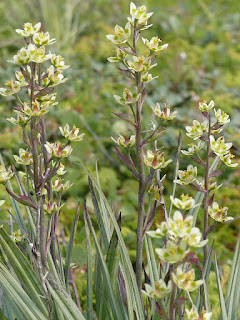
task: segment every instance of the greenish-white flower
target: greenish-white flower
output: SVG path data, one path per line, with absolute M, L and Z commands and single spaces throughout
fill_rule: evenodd
M 204 146 L 204 142 L 200 141 L 199 141 L 197 145 L 196 145 L 192 143 L 188 144 L 189 147 L 188 150 L 181 150 L 182 153 L 186 155 L 192 155 L 199 152 L 203 147 Z
M 191 309 L 192 310 L 190 310 L 186 308 L 185 310 L 188 320 L 211 320 L 212 314 L 212 312 L 206 312 L 204 309 L 199 316 L 198 311 L 195 305 L 193 305 Z
M 148 39 L 142 38 L 143 42 L 147 48 L 151 51 L 158 52 L 166 50 L 168 46 L 168 44 L 165 44 L 160 46 L 159 43 L 163 42 L 157 37 L 152 37 L 150 41 Z
M 116 51 L 116 56 L 114 57 L 110 57 L 106 59 L 111 63 L 117 63 L 123 61 L 124 61 L 127 56 L 127 53 L 122 50 L 121 48 L 117 48 Z
M 189 252 L 189 249 L 187 249 L 187 245 L 185 241 L 182 240 L 178 243 L 168 240 L 166 246 L 166 248 L 158 248 L 155 250 L 160 260 L 162 260 L 169 263 L 175 263 L 183 260 Z
M 208 123 L 207 121 L 202 122 L 204 123 L 200 123 L 196 120 L 193 120 L 193 125 L 191 126 L 186 126 L 186 131 L 188 132 L 185 134 L 194 140 L 195 140 L 199 138 L 203 135 L 204 132 L 207 132 L 208 128 L 207 129 Z
M 168 233 L 169 229 L 169 226 L 166 221 L 163 221 L 158 227 L 155 231 L 148 231 L 147 234 L 152 237 L 157 238 L 161 238 L 165 237 Z
M 32 154 L 27 150 L 25 150 L 21 148 L 19 150 L 19 156 L 15 155 L 13 155 L 14 158 L 17 163 L 22 164 L 27 166 L 32 165 L 33 161 Z
M 4 184 L 13 177 L 14 173 L 12 171 L 11 167 L 7 168 L 9 169 L 7 170 L 2 166 L 0 164 L 0 184 Z
M 150 284 L 145 284 L 145 292 L 143 289 L 142 292 L 143 294 L 151 298 L 155 299 L 159 299 L 163 298 L 166 294 L 170 293 L 172 288 L 172 284 L 171 280 L 169 281 L 167 285 L 166 284 L 161 278 L 159 281 L 155 281 L 154 284 L 154 286 L 148 285 Z
M 152 74 L 150 74 L 147 72 L 143 74 L 141 74 L 141 81 L 147 83 L 157 78 L 158 78 L 158 76 L 154 77 L 153 78 Z
M 119 104 L 126 105 L 134 103 L 138 101 L 141 95 L 142 94 L 138 94 L 137 88 L 135 88 L 135 92 L 131 92 L 129 89 L 125 88 L 123 91 L 123 97 L 121 97 L 117 95 L 113 95 L 115 99 Z
M 32 103 L 32 107 L 30 107 L 28 103 L 24 102 L 23 104 L 23 108 L 20 110 L 16 110 L 15 112 L 20 115 L 25 116 L 29 118 L 34 117 L 38 117 L 45 114 L 49 111 L 49 105 L 44 103 L 40 103 L 39 101 L 35 100 Z
M 51 53 L 47 54 L 44 46 L 39 47 L 39 48 L 34 44 L 30 43 L 28 46 L 27 50 L 30 58 L 30 61 L 37 63 L 42 63 L 50 59 L 51 59 L 52 55 Z
M 25 115 L 26 114 L 18 113 L 17 116 L 17 118 L 11 117 L 12 118 L 7 118 L 8 121 L 15 125 L 25 126 L 30 120 L 31 118 Z
M 79 128 L 78 128 L 74 125 L 72 129 L 69 128 L 71 127 L 67 124 L 63 127 L 65 128 L 59 127 L 59 129 L 61 132 L 61 133 L 67 140 L 72 141 L 82 141 L 85 134 L 86 133 L 83 133 L 79 135 Z
M 135 135 L 131 135 L 130 138 L 128 135 L 124 135 L 124 136 L 120 134 L 119 135 L 119 136 L 117 140 L 115 140 L 112 136 L 111 138 L 114 142 L 120 146 L 124 147 L 125 148 L 131 147 L 135 144 L 136 140 L 136 136 Z
M 194 306 L 190 309 L 192 310 L 188 310 L 186 307 L 185 311 L 188 319 L 191 320 L 198 320 L 199 316 L 198 311 L 195 305 L 192 305 Z
M 223 136 L 215 140 L 215 139 L 211 134 L 210 139 L 210 145 L 212 150 L 216 155 L 221 156 L 222 156 L 229 153 L 229 149 L 232 147 L 232 143 L 225 143 L 225 140 Z
M 43 205 L 45 214 L 49 215 L 53 215 L 54 213 L 58 213 L 64 205 L 64 203 L 60 205 L 55 202 L 52 202 L 52 200 L 46 200 L 44 205 L 43 203 Z
M 65 76 L 63 75 L 61 70 L 59 69 L 55 70 L 53 65 L 51 65 L 47 70 L 47 72 L 48 76 L 42 80 L 43 86 L 46 87 L 48 86 L 49 87 L 55 86 L 65 82 L 68 79 L 63 77 Z
M 132 57 L 133 61 L 127 60 L 127 64 L 129 65 L 129 68 L 137 72 L 146 72 L 148 71 L 157 65 L 157 63 L 153 64 L 152 63 L 151 57 L 138 56 L 139 57 L 134 56 Z
M 185 240 L 189 247 L 192 247 L 197 248 L 202 247 L 206 245 L 209 239 L 201 241 L 202 237 L 202 235 L 199 229 L 200 228 L 194 227 L 192 229 L 191 227 L 190 233 L 186 234 L 183 238 Z
M 188 270 L 190 271 L 185 272 L 183 271 L 182 266 L 178 266 L 176 272 L 177 273 L 172 273 L 172 278 L 178 288 L 182 289 L 185 291 L 191 292 L 194 291 L 199 288 L 199 286 L 203 284 L 204 282 L 204 280 L 199 280 L 195 281 L 195 270 L 193 269 Z
M 214 110 L 215 116 L 218 122 L 218 123 L 222 124 L 226 124 L 230 122 L 230 120 L 229 115 L 224 112 L 220 109 L 217 110 L 217 112 L 215 108 Z
M 187 185 L 191 183 L 195 180 L 196 180 L 197 174 L 197 167 L 193 167 L 192 165 L 188 165 L 187 170 L 179 170 L 178 172 L 179 180 L 175 180 L 176 183 L 183 185 Z
M 119 44 L 126 43 L 131 35 L 131 24 L 129 21 L 125 26 L 124 28 L 120 27 L 121 26 L 116 25 L 114 29 L 114 34 L 110 34 L 106 36 L 108 40 L 109 40 L 118 45 Z
M 16 71 L 15 73 L 17 80 L 20 83 L 21 87 L 27 86 L 28 84 L 28 83 L 24 77 L 21 71 Z
M 40 30 L 41 26 L 41 22 L 40 22 L 33 26 L 32 23 L 31 23 L 28 22 L 23 25 L 24 29 L 23 30 L 19 29 L 16 29 L 16 32 L 22 36 L 26 38 L 29 37 L 33 36 L 36 33 Z
M 30 54 L 28 48 L 27 48 L 24 47 L 19 50 L 18 50 L 17 54 L 13 56 L 13 60 L 9 60 L 7 61 L 18 65 L 25 65 L 29 63 L 31 59 Z
M 170 199 L 174 206 L 178 208 L 178 209 L 185 210 L 190 210 L 195 204 L 195 200 L 191 197 L 187 195 L 182 194 L 181 197 L 181 199 L 175 198 L 172 197 L 174 196 L 170 196 Z
M 203 112 L 207 112 L 211 110 L 214 106 L 214 102 L 215 101 L 211 100 L 208 105 L 206 101 L 200 102 L 199 103 L 199 109 Z
M 0 95 L 7 97 L 12 95 L 16 94 L 21 91 L 22 87 L 21 88 L 21 83 L 18 81 L 14 81 L 12 80 L 7 82 L 4 84 L 8 87 L 6 88 L 0 88 Z
M 212 218 L 216 221 L 219 222 L 223 222 L 231 220 L 235 219 L 232 217 L 227 217 L 228 207 L 223 207 L 221 208 L 217 202 L 213 202 L 212 206 L 208 207 L 208 212 L 211 217 Z
M 44 33 L 45 32 L 37 32 L 39 33 L 35 33 L 33 37 L 33 42 L 37 45 L 43 46 L 50 45 L 56 42 L 56 39 L 50 39 L 50 36 L 48 32 Z
M 171 236 L 176 237 L 182 238 L 186 235 L 187 235 L 191 232 L 191 228 L 193 223 L 193 216 L 191 215 L 184 217 L 180 211 L 175 211 L 174 216 L 173 214 L 173 219 L 169 218 L 167 220 L 168 226 L 169 224 L 170 229 L 169 231 Z
M 165 120 L 171 120 L 175 118 L 177 114 L 177 111 L 175 111 L 172 113 L 171 114 L 170 106 L 165 104 L 165 106 L 163 110 L 162 111 L 159 103 L 157 103 L 155 107 L 156 108 L 151 107 L 155 115 L 159 117 L 160 119 Z
M 70 65 L 66 65 L 63 57 L 59 55 L 53 54 L 51 58 L 51 61 L 54 67 L 58 69 L 64 70 L 70 67 L 68 66 Z
M 136 6 L 132 1 L 130 4 L 130 12 L 131 18 L 129 18 L 129 22 L 130 20 L 133 25 L 135 19 L 138 20 L 138 24 L 140 25 L 144 25 L 144 27 L 147 23 L 147 20 L 152 16 L 153 12 L 147 13 L 147 9 L 144 5 L 137 7 Z M 143 30 L 142 28 L 141 30 Z
M 67 191 L 73 184 L 69 181 L 65 181 L 67 182 L 63 183 L 64 180 L 60 178 L 59 178 L 54 182 L 52 187 L 53 191 L 58 192 L 62 192 Z
M 166 161 L 165 162 L 164 156 L 164 152 L 160 153 L 161 152 L 155 152 L 155 153 L 150 150 L 148 150 L 147 153 L 147 155 L 143 155 L 143 160 L 146 165 L 153 168 L 154 169 L 160 169 L 164 168 L 170 163 L 174 160 L 170 159 Z
M 220 159 L 223 161 L 226 166 L 230 167 L 234 167 L 238 166 L 238 163 L 232 163 L 232 160 L 235 156 L 229 152 L 228 153 L 224 155 L 220 155 Z
M 65 146 L 58 141 L 54 143 L 45 142 L 47 143 L 44 145 L 47 151 L 48 152 L 54 157 L 58 158 L 67 157 L 70 155 L 73 149 L 72 149 L 71 145 L 69 145 Z
M 67 171 L 65 170 L 65 166 L 61 163 L 60 162 L 59 167 L 57 171 L 57 175 L 61 176 L 65 174 Z M 54 168 L 55 164 L 55 163 L 56 162 L 52 161 L 52 168 Z

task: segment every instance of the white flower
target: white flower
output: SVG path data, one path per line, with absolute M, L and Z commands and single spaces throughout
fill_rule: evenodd
M 232 163 L 232 160 L 235 156 L 229 152 L 228 153 L 224 155 L 220 155 L 220 159 L 223 161 L 226 166 L 230 167 L 234 167 L 238 166 L 238 163 Z
M 123 97 L 121 97 L 117 95 L 113 95 L 115 99 L 119 104 L 126 105 L 134 103 L 138 101 L 141 95 L 142 94 L 138 94 L 137 89 L 138 88 L 135 88 L 135 92 L 132 93 L 131 91 L 126 88 L 125 88 L 123 92 Z
M 195 200 L 187 195 L 182 194 L 181 196 L 181 200 L 177 198 L 173 198 L 173 196 L 170 196 L 170 199 L 174 206 L 178 208 L 179 209 L 184 210 L 188 210 L 195 206 Z
M 195 180 L 196 180 L 197 174 L 197 167 L 192 167 L 194 166 L 190 165 L 187 168 L 187 170 L 179 170 L 178 172 L 179 180 L 175 180 L 176 183 L 183 185 L 187 185 L 191 183 Z
M 187 272 L 185 272 L 182 270 L 182 266 L 179 266 L 176 271 L 176 273 L 172 273 L 172 278 L 173 280 L 177 286 L 179 288 L 189 292 L 193 291 L 199 288 L 199 286 L 203 284 L 204 282 L 204 280 L 199 280 L 195 281 L 195 271 L 196 270 L 192 269 Z
M 214 102 L 215 101 L 211 100 L 208 105 L 206 101 L 202 102 L 199 102 L 199 109 L 203 112 L 207 112 L 211 110 L 214 106 Z
M 155 231 L 148 231 L 147 234 L 152 237 L 157 238 L 161 238 L 165 237 L 168 233 L 169 229 L 169 227 L 166 221 L 163 221 Z
M 59 129 L 61 132 L 61 133 L 67 140 L 72 141 L 82 141 L 85 134 L 85 133 L 78 135 L 79 133 L 79 128 L 78 128 L 74 125 L 72 129 L 71 130 L 68 124 L 67 124 L 63 127 L 65 128 L 59 127 Z
M 69 68 L 69 65 L 65 65 L 65 63 L 64 58 L 63 58 L 59 55 L 53 54 L 51 58 L 51 61 L 55 68 L 61 69 L 63 70 Z
M 151 298 L 155 299 L 159 299 L 163 298 L 166 294 L 170 293 L 172 288 L 172 284 L 171 279 L 168 283 L 168 286 L 161 278 L 159 281 L 155 281 L 154 283 L 154 287 L 148 284 L 145 284 L 145 292 L 143 289 L 142 292 L 143 294 Z
M 50 39 L 50 36 L 48 32 L 44 33 L 45 32 L 37 32 L 39 33 L 35 33 L 33 37 L 33 42 L 38 45 L 43 46 L 49 45 L 54 43 L 57 41 L 54 39 Z
M 137 72 L 144 72 L 148 71 L 157 65 L 157 63 L 153 64 L 152 65 L 152 61 L 151 57 L 138 56 L 139 57 L 134 56 L 132 57 L 133 61 L 127 60 L 127 64 L 129 65 L 129 68 Z
M 33 24 L 28 22 L 26 23 L 25 23 L 23 27 L 24 27 L 24 30 L 18 29 L 16 29 L 16 32 L 24 37 L 28 37 L 32 36 L 40 30 L 41 26 L 41 22 L 37 23 L 35 26 L 31 25 Z
M 185 134 L 194 140 L 195 140 L 199 138 L 203 135 L 204 132 L 207 132 L 207 128 L 208 122 L 206 121 L 202 122 L 204 123 L 200 123 L 196 120 L 193 120 L 193 125 L 191 126 L 186 126 L 186 131 L 188 132 Z
M 118 44 L 126 43 L 131 35 L 131 24 L 128 22 L 125 26 L 125 28 L 119 27 L 121 26 L 116 25 L 114 29 L 114 34 L 110 34 L 106 36 L 108 40 L 112 41 L 113 43 Z
M 150 41 L 144 38 L 142 38 L 143 42 L 150 51 L 158 52 L 166 50 L 168 46 L 168 44 L 165 44 L 161 46 L 157 45 L 162 42 L 158 37 L 152 37 Z
M 181 212 L 176 210 L 173 216 L 173 219 L 169 218 L 168 217 L 167 222 L 170 228 L 170 234 L 175 237 L 183 238 L 183 237 L 191 232 L 191 228 L 193 223 L 193 216 L 191 215 L 189 215 L 183 218 L 183 216 Z
M 222 124 L 226 124 L 230 122 L 229 115 L 224 112 L 220 109 L 217 110 L 217 112 L 215 108 L 214 110 L 215 116 L 218 122 L 218 123 Z
M 186 155 L 192 155 L 198 152 L 203 148 L 204 144 L 204 142 L 200 141 L 199 141 L 197 145 L 196 145 L 192 143 L 191 143 L 187 145 L 191 147 L 186 151 L 187 150 L 181 150 L 182 153 Z
M 146 165 L 153 168 L 154 169 L 160 169 L 164 168 L 170 163 L 174 160 L 170 159 L 166 161 L 165 162 L 164 156 L 164 152 L 161 153 L 159 152 L 154 153 L 150 150 L 148 150 L 147 153 L 147 155 L 143 155 L 143 160 Z
M 129 135 L 124 135 L 124 136 L 120 134 L 119 135 L 119 136 L 117 140 L 115 140 L 112 136 L 111 138 L 114 142 L 120 146 L 124 147 L 125 148 L 131 147 L 135 144 L 136 140 L 136 136 L 135 135 L 131 135 L 131 137 L 127 136 Z
M 211 148 L 214 153 L 219 156 L 222 156 L 228 153 L 229 153 L 229 149 L 232 147 L 232 143 L 225 143 L 225 140 L 223 136 L 219 138 L 215 141 L 214 137 L 211 134 L 210 138 L 210 142 Z
M 0 95 L 7 97 L 8 96 L 16 94 L 21 91 L 22 88 L 20 83 L 19 81 L 15 81 L 11 80 L 11 81 L 5 83 L 5 85 L 9 88 L 0 88 Z
M 165 106 L 163 110 L 162 111 L 159 103 L 157 103 L 155 107 L 156 108 L 151 107 L 155 115 L 159 117 L 160 119 L 165 120 L 171 120 L 175 118 L 177 113 L 177 111 L 175 111 L 171 114 L 170 106 L 165 104 Z
M 21 148 L 19 150 L 19 156 L 15 155 L 13 155 L 14 158 L 17 163 L 22 164 L 28 166 L 32 164 L 33 163 L 32 154 L 27 151 L 29 150 L 25 150 Z
M 208 207 L 208 212 L 211 217 L 216 221 L 219 222 L 223 222 L 235 219 L 232 217 L 227 217 L 228 207 L 224 207 L 220 208 L 218 203 L 214 201 L 211 207 Z
M 167 243 L 166 248 L 158 248 L 155 250 L 160 260 L 171 263 L 175 263 L 180 261 L 184 259 L 188 253 L 189 251 L 190 250 L 185 247 L 187 247 L 186 243 L 182 240 L 181 239 L 180 243 L 176 243 L 170 240 L 168 240 Z

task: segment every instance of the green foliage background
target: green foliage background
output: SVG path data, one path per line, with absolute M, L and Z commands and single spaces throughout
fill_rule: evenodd
M 15 66 L 6 62 L 22 44 L 13 29 L 19 28 L 27 21 L 35 23 L 41 21 L 51 36 L 57 39 L 56 48 L 65 58 L 66 63 L 72 65 L 66 72 L 69 79 L 64 88 L 59 90 L 59 105 L 50 112 L 47 123 L 50 140 L 61 139 L 58 127 L 67 123 L 78 126 L 86 135 L 84 141 L 75 145 L 75 149 L 67 164 L 68 169 L 67 178 L 75 183 L 66 196 L 66 206 L 62 214 L 65 237 L 68 237 L 77 201 L 88 193 L 88 180 L 77 161 L 82 161 L 92 173 L 98 159 L 101 187 L 118 212 L 122 211 L 123 219 L 122 232 L 130 250 L 132 260 L 135 260 L 137 185 L 134 179 L 119 162 L 114 151 L 114 144 L 110 137 L 130 130 L 125 123 L 114 117 L 113 112 L 126 112 L 124 107 L 117 105 L 112 95 L 120 93 L 123 88 L 130 85 L 122 76 L 115 66 L 108 63 L 106 58 L 113 54 L 113 46 L 106 38 L 106 34 L 111 33 L 116 22 L 121 25 L 125 24 L 125 18 L 128 14 L 129 0 L 100 0 L 90 1 L 56 0 L 50 1 L 42 0 L 4 1 L 0 1 L 0 83 L 2 84 L 11 79 Z M 158 142 L 163 145 L 169 157 L 176 158 L 177 138 L 179 131 L 185 132 L 184 127 L 197 117 L 198 100 L 214 100 L 216 105 L 231 115 L 231 122 L 226 131 L 226 139 L 232 141 L 235 155 L 239 158 L 240 148 L 239 140 L 240 136 L 240 59 L 239 26 L 240 16 L 238 0 L 220 0 L 216 1 L 204 0 L 184 1 L 170 0 L 166 1 L 150 0 L 140 2 L 156 13 L 151 18 L 152 27 L 143 37 L 159 36 L 165 43 L 169 43 L 169 48 L 157 58 L 158 67 L 153 72 L 160 77 L 149 84 L 145 110 L 145 131 L 151 128 L 151 106 L 157 102 L 170 104 L 178 113 L 177 119 L 168 126 L 165 134 Z M 13 163 L 12 154 L 16 154 L 21 145 L 21 132 L 6 120 L 12 113 L 11 106 L 13 101 L 0 98 L 0 151 L 7 162 Z M 210 238 L 215 240 L 215 250 L 225 279 L 228 273 L 240 223 L 236 222 L 218 227 Z M 235 170 L 227 169 L 222 177 L 223 187 L 216 193 L 216 200 L 229 207 L 229 215 L 239 217 L 240 180 L 240 168 Z M 82 217 L 80 224 L 72 259 L 79 265 L 75 271 L 82 304 L 85 300 L 85 274 L 86 268 L 85 236 Z M 173 167 L 170 165 L 165 186 L 165 194 L 170 195 Z M 8 215 L 9 200 L 0 214 L 0 222 L 6 222 Z M 213 275 L 212 304 L 217 308 L 218 301 Z M 182 156 L 180 167 L 185 168 L 189 158 Z M 184 190 L 179 187 L 176 192 L 178 196 L 184 191 L 194 195 L 193 190 Z M 0 189 L 1 199 L 8 198 L 2 187 Z M 183 147 L 190 142 L 184 135 Z M 160 211 L 156 218 L 156 223 L 162 219 Z M 88 208 L 92 206 L 88 196 Z

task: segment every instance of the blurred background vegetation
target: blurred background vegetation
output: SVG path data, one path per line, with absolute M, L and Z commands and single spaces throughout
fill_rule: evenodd
M 71 66 L 65 73 L 69 79 L 63 87 L 59 89 L 58 106 L 51 110 L 47 122 L 49 141 L 61 139 L 58 127 L 67 123 L 78 126 L 86 135 L 84 141 L 77 144 L 67 166 L 68 172 L 66 178 L 75 184 L 65 196 L 66 202 L 62 215 L 60 232 L 68 237 L 76 206 L 78 200 L 88 193 L 88 181 L 78 162 L 82 160 L 93 173 L 96 160 L 98 160 L 100 183 L 105 193 L 116 209 L 123 213 L 122 232 L 129 248 L 133 262 L 135 258 L 136 225 L 137 183 L 119 162 L 115 154 L 114 145 L 110 137 L 130 130 L 125 123 L 116 118 L 112 112 L 126 112 L 124 107 L 117 105 L 112 95 L 121 93 L 122 89 L 130 85 L 122 76 L 115 66 L 107 62 L 106 58 L 113 55 L 113 46 L 106 38 L 106 34 L 111 33 L 115 24 L 124 25 L 129 11 L 129 0 L 24 0 L 0 0 L 0 81 L 1 85 L 12 78 L 15 66 L 7 62 L 23 44 L 14 30 L 22 27 L 23 23 L 28 21 L 34 23 L 41 21 L 46 31 L 57 40 L 52 52 L 60 53 Z M 183 148 L 190 142 L 184 134 L 186 125 L 190 124 L 197 114 L 198 101 L 214 99 L 216 106 L 230 114 L 231 120 L 225 133 L 226 139 L 233 142 L 234 152 L 239 159 L 240 151 L 240 42 L 240 16 L 238 0 L 196 0 L 192 1 L 170 0 L 166 1 L 150 0 L 136 3 L 146 5 L 149 11 L 156 12 L 151 19 L 153 27 L 145 32 L 144 37 L 149 38 L 158 35 L 165 43 L 169 43 L 169 48 L 157 58 L 158 65 L 153 72 L 160 77 L 148 85 L 148 95 L 144 111 L 146 118 L 144 125 L 146 131 L 151 128 L 151 106 L 157 102 L 171 104 L 172 108 L 178 111 L 178 117 L 168 126 L 165 135 L 159 139 L 159 146 L 163 145 L 170 158 L 176 158 L 177 137 L 180 130 L 183 134 Z M 14 101 L 0 98 L 0 151 L 6 162 L 13 163 L 12 154 L 17 154 L 21 144 L 21 131 L 6 120 L 12 113 L 11 106 Z M 223 275 L 223 280 L 227 278 L 239 228 L 239 219 L 233 223 L 222 225 L 212 234 L 211 241 L 215 239 L 215 249 Z M 239 217 L 240 181 L 240 168 L 235 170 L 227 168 L 221 179 L 224 185 L 216 194 L 216 200 L 229 207 L 229 216 Z M 75 272 L 82 304 L 85 300 L 85 275 L 86 259 L 84 226 L 81 218 L 72 260 L 79 265 Z M 165 184 L 165 195 L 171 194 L 171 188 L 173 165 L 168 167 L 168 179 Z M 212 303 L 216 311 L 218 302 L 213 275 Z M 8 219 L 7 208 L 10 200 L 0 215 L 1 223 Z M 190 158 L 182 156 L 179 168 L 185 168 Z M 178 187 L 177 196 L 184 192 L 195 196 L 193 191 Z M 0 190 L 1 199 L 8 198 L 2 186 Z M 156 223 L 161 220 L 160 211 L 156 218 Z M 91 202 L 89 198 L 88 205 L 91 210 Z

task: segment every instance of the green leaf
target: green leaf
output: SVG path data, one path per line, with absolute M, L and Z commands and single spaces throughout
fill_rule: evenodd
M 61 310 L 62 314 L 64 315 L 66 319 L 71 320 L 86 320 L 85 318 L 81 312 L 78 308 L 76 304 L 71 298 L 64 290 L 59 283 L 59 285 L 55 283 L 49 284 L 51 283 L 47 282 L 47 286 L 49 290 L 53 300 L 54 300 L 55 306 L 57 309 Z
M 86 234 L 87 254 L 87 320 L 92 320 L 93 318 L 93 314 L 92 295 L 92 253 L 90 236 L 90 232 L 86 218 L 86 199 L 84 199 L 84 217 Z
M 10 236 L 6 233 L 2 226 L 0 229 L 0 237 L 1 249 L 7 258 L 9 263 L 13 269 L 19 279 L 24 285 L 25 290 L 27 294 L 31 297 L 32 301 L 39 307 L 43 314 L 47 315 L 47 311 L 45 305 L 39 295 L 43 296 L 43 291 L 41 287 L 39 278 L 37 276 L 28 260 L 17 246 L 12 240 Z
M 101 189 L 89 172 L 83 164 L 81 164 L 81 165 L 87 173 L 91 179 L 93 183 L 99 194 L 99 196 L 102 200 L 104 204 L 109 215 L 109 217 L 117 234 L 120 248 L 121 252 L 121 262 L 123 266 L 123 272 L 127 273 L 129 277 L 129 286 L 130 288 L 132 293 L 130 297 L 126 297 L 129 299 L 133 299 L 135 311 L 136 319 L 140 320 L 144 320 L 144 315 L 141 301 L 137 285 L 136 280 L 131 261 L 120 230 L 114 214 Z
M 226 307 L 222 290 L 220 277 L 217 263 L 216 256 L 215 257 L 214 262 L 216 278 L 217 282 L 219 296 L 221 309 L 222 313 L 222 319 L 225 320 L 230 320 L 227 315 Z
M 225 296 L 226 307 L 229 319 L 233 319 L 237 318 L 239 308 L 240 300 L 239 302 L 240 292 L 240 243 L 240 239 L 239 237 L 237 244 L 234 256 L 230 274 L 228 282 L 227 289 Z
M 5 290 L 8 294 L 13 303 L 12 304 L 13 309 L 14 313 L 22 314 L 22 318 L 18 318 L 18 320 L 24 319 L 39 320 L 48 320 L 47 315 L 44 315 L 38 307 L 38 305 L 33 302 L 32 297 L 30 298 L 17 281 L 12 275 L 2 262 L 0 262 L 0 281 Z
M 204 286 L 200 286 L 196 300 L 195 305 L 198 310 L 199 314 L 202 310 L 204 296 L 206 297 L 208 297 L 207 286 L 210 272 L 212 259 L 212 254 L 214 242 L 213 242 L 208 254 L 208 256 L 206 262 L 204 266 L 203 273 L 203 278 L 205 282 L 205 284 Z M 207 301 L 207 305 L 209 305 L 209 301 Z M 204 295 L 203 297 L 203 291 L 204 289 Z
M 70 237 L 69 242 L 67 247 L 67 251 L 66 255 L 64 272 L 65 276 L 65 279 L 66 289 L 68 285 L 68 278 L 69 268 L 71 260 L 72 251 L 73 245 L 74 240 L 77 228 L 78 220 L 79 220 L 80 208 L 80 204 L 79 202 L 76 210 L 75 217 L 75 218 L 73 223 Z
M 108 291 L 108 296 L 103 298 L 109 298 L 107 302 L 108 303 L 110 304 L 112 313 L 116 320 L 117 319 L 122 320 L 119 307 L 117 303 L 116 299 L 114 295 L 110 277 L 105 260 L 104 259 L 101 248 L 97 239 L 97 237 L 93 228 L 90 220 L 86 211 L 86 209 L 84 213 L 85 217 L 86 222 L 87 220 L 88 227 L 90 230 L 93 237 L 96 249 L 99 256 L 102 267 L 102 272 L 105 282 L 106 287 Z

